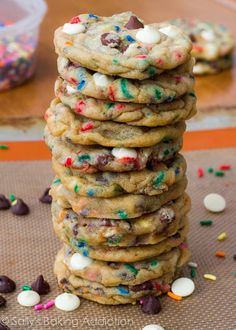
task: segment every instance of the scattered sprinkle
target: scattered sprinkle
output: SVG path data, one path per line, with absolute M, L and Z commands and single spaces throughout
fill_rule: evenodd
M 224 241 L 227 237 L 227 236 L 226 232 L 221 233 L 220 235 L 218 235 L 217 239 L 220 241 Z
M 3 144 L 1 145 L 0 146 L 0 150 L 8 150 L 9 148 L 9 146 L 4 144 Z
M 220 177 L 222 177 L 226 174 L 222 171 L 215 171 L 214 175 L 215 173 L 215 176 Z
M 48 301 L 47 303 L 43 305 L 43 308 L 47 310 L 47 309 L 51 308 L 55 305 L 55 301 L 53 300 Z
M 190 272 L 191 278 L 195 278 L 197 274 L 196 268 L 192 267 Z
M 34 310 L 37 311 L 39 311 L 43 309 L 43 304 L 38 304 L 34 306 Z
M 166 294 L 172 299 L 178 301 L 182 300 L 182 297 L 177 295 L 176 295 L 170 291 Z
M 216 280 L 216 276 L 212 274 L 204 274 L 203 276 L 205 279 L 215 281 Z
M 211 167 L 210 167 L 207 169 L 208 173 L 213 173 L 214 171 L 215 170 Z
M 197 172 L 198 177 L 203 177 L 204 176 L 204 172 L 203 168 L 199 168 L 198 167 Z
M 213 224 L 213 221 L 211 220 L 201 220 L 200 223 L 200 225 L 205 226 L 209 226 Z
M 215 256 L 220 257 L 225 257 L 226 255 L 224 251 L 216 251 Z
M 230 170 L 231 169 L 231 165 L 225 164 L 223 164 L 219 166 L 219 169 L 222 170 Z
M 32 290 L 32 288 L 28 285 L 22 285 L 21 288 L 23 291 Z
M 197 268 L 198 267 L 197 263 L 191 261 L 189 262 L 188 263 L 189 268 L 190 267 Z
M 14 202 L 15 200 L 15 196 L 12 194 L 10 194 L 9 198 L 11 202 Z

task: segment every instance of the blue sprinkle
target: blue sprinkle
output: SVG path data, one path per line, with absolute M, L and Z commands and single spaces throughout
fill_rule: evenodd
M 121 30 L 119 26 L 114 26 L 116 32 L 119 32 Z
M 90 18 L 98 19 L 98 16 L 94 14 L 90 13 L 88 14 Z
M 85 86 L 85 80 L 81 80 L 77 87 L 77 88 L 79 91 L 83 89 Z
M 129 295 L 129 291 L 123 287 L 119 286 L 121 287 L 117 287 L 117 290 L 120 294 L 125 295 Z
M 77 247 L 80 248 L 86 247 L 86 242 L 81 240 L 80 240 L 78 241 L 77 242 Z
M 89 254 L 88 250 L 83 250 L 82 253 L 83 256 L 88 257 L 89 255 Z
M 178 168 L 175 169 L 175 174 L 178 176 L 180 173 L 180 169 Z
M 88 191 L 87 194 L 89 197 L 95 196 L 94 195 L 94 191 L 92 189 Z
M 126 39 L 130 42 L 134 42 L 135 40 L 132 36 L 128 35 L 127 34 Z

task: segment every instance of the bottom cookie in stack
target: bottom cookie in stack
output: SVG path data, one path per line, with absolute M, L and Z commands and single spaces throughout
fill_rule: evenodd
M 106 262 L 92 259 L 73 252 L 69 247 L 65 247 L 57 254 L 54 271 L 58 279 L 59 286 L 65 290 L 72 293 L 90 300 L 105 304 L 109 304 L 113 305 L 133 303 L 145 296 L 149 295 L 153 295 L 157 296 L 169 291 L 171 282 L 179 275 L 182 266 L 189 260 L 190 253 L 186 247 L 186 242 L 182 240 L 182 244 L 166 253 L 161 254 L 151 258 L 136 262 L 127 263 L 117 262 Z

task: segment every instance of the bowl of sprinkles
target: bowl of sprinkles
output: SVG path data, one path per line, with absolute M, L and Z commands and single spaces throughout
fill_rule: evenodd
M 31 77 L 33 75 L 35 68 L 36 58 L 35 54 L 38 43 L 38 39 L 39 27 L 46 12 L 47 8 L 45 1 L 41 0 L 34 1 L 30 0 L 0 0 L 0 82 L 0 91 L 3 91 L 12 88 L 21 84 Z

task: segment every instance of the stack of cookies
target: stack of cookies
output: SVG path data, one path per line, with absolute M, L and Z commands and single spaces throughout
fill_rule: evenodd
M 190 208 L 190 199 L 185 192 L 187 183 L 185 159 L 179 154 L 185 129 L 185 121 L 194 115 L 196 108 L 192 70 L 194 62 L 191 56 L 191 41 L 181 30 L 166 23 L 146 25 L 130 11 L 109 17 L 99 17 L 93 14 L 85 14 L 74 17 L 55 32 L 55 43 L 58 60 L 59 77 L 54 88 L 56 96 L 46 114 L 47 124 L 44 137 L 52 153 L 52 162 L 56 177 L 52 185 L 51 194 L 53 198 L 52 213 L 54 230 L 64 245 L 57 255 L 54 269 L 60 287 L 79 296 L 104 304 L 121 304 L 132 303 L 147 295 L 158 295 L 169 290 L 170 285 L 190 256 L 187 246 L 188 220 L 187 214 Z

